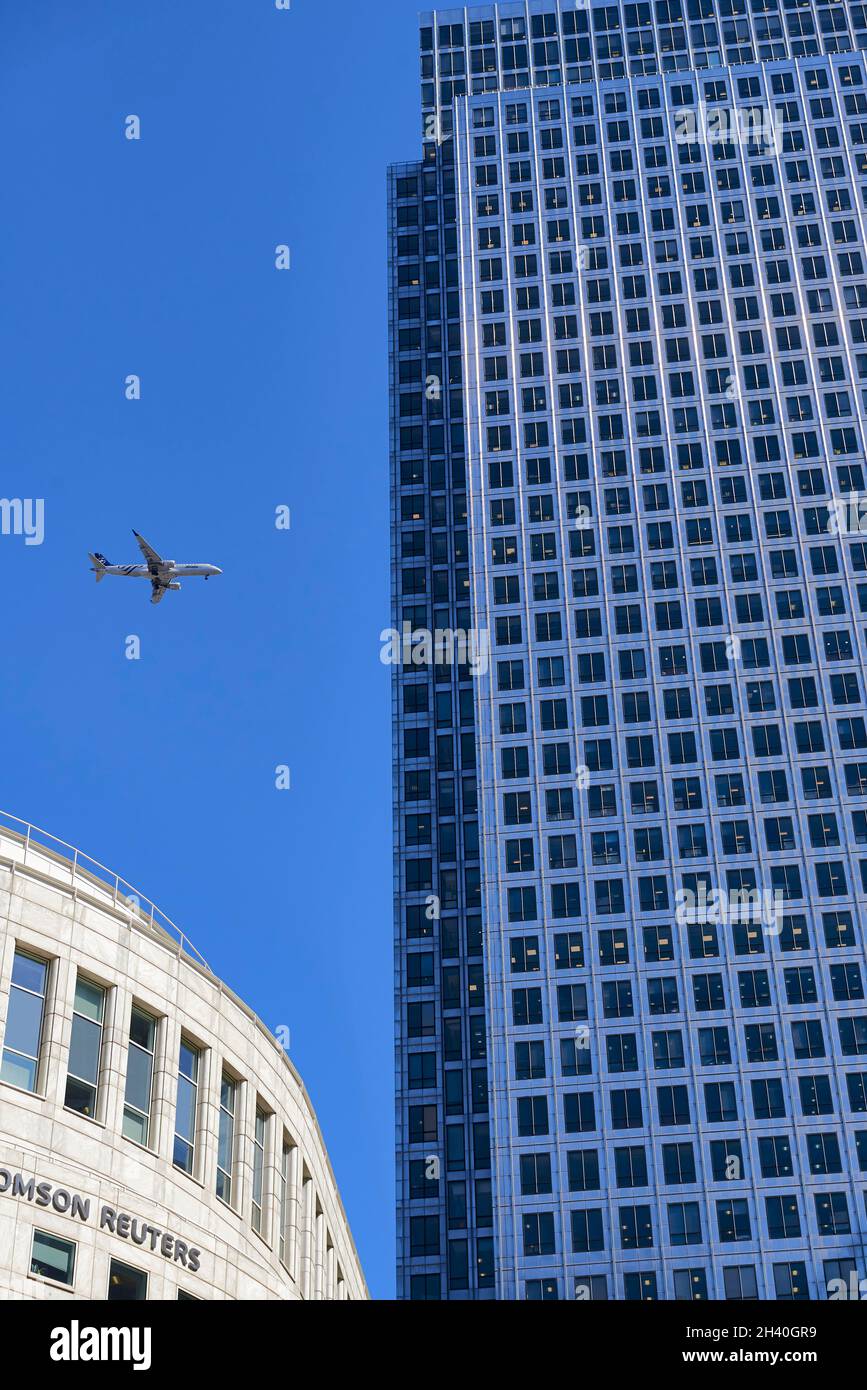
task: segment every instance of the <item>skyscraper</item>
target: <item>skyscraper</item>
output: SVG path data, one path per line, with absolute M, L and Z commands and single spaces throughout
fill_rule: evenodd
M 866 404 L 867 6 L 815 0 L 665 0 L 621 5 L 531 0 L 421 16 L 422 160 L 389 171 L 394 623 L 396 950 L 399 1296 L 412 1298 L 819 1299 L 864 1276 L 867 1225 L 867 617 L 867 510 L 863 422 Z

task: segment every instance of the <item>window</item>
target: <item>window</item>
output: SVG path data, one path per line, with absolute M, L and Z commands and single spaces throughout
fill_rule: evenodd
M 774 1264 L 773 1269 L 774 1285 L 776 1299 L 780 1301 L 809 1301 L 809 1289 L 805 1265 L 802 1261 L 796 1263 Z
M 75 1243 L 36 1229 L 33 1234 L 30 1270 L 31 1274 L 72 1287 L 74 1280 L 74 1273 L 76 1248 Z
M 237 1083 L 224 1073 L 221 1082 L 216 1185 L 217 1196 L 227 1203 L 231 1205 L 234 1152 L 234 1136 Z
M 439 1223 L 437 1216 L 416 1216 L 410 1218 L 410 1249 L 412 1257 L 421 1256 L 433 1256 L 440 1253 Z
M 48 963 L 17 949 L 13 962 L 9 1002 L 0 1075 L 0 1080 L 32 1092 L 36 1091 L 39 1079 L 39 1060 L 48 976 Z
M 96 1109 L 106 993 L 105 989 L 79 976 L 77 980 L 73 1005 L 73 1016 L 65 1097 L 65 1107 L 93 1119 Z
M 829 1193 L 815 1193 L 814 1198 L 818 1228 L 820 1236 L 838 1236 L 851 1234 L 851 1228 L 846 1192 L 831 1192 Z
M 606 1301 L 608 1297 L 606 1275 L 585 1275 L 576 1278 L 574 1288 L 574 1298 L 579 1301 Z M 575 1212 L 573 1213 L 573 1227 L 574 1223 Z
M 527 1300 L 536 1301 L 556 1301 L 559 1297 L 558 1282 L 552 1278 L 544 1280 L 526 1280 L 525 1285 L 525 1296 Z
M 178 1073 L 173 1161 L 175 1166 L 192 1175 L 194 1168 L 200 1058 L 200 1051 L 182 1038 L 179 1051 Z
M 674 1296 L 676 1300 L 691 1301 L 700 1301 L 707 1300 L 708 1296 L 706 1273 L 701 1267 L 693 1268 L 678 1269 L 674 1270 Z
M 725 1294 L 726 1300 L 747 1301 L 757 1301 L 759 1296 L 756 1272 L 754 1266 L 730 1266 L 723 1269 Z
M 700 1213 L 698 1203 L 687 1202 L 669 1204 L 668 1209 L 669 1237 L 672 1246 L 679 1246 L 701 1243 L 702 1238 Z
M 552 1212 L 533 1212 L 523 1215 L 523 1247 L 525 1256 L 551 1255 L 555 1253 L 554 1219 Z
M 267 1119 L 265 1112 L 257 1106 L 255 1116 L 253 1140 L 252 1205 L 252 1226 L 257 1233 L 262 1234 L 262 1228 L 266 1133 Z
M 656 1273 L 650 1272 L 628 1273 L 624 1275 L 624 1293 L 627 1301 L 654 1301 L 658 1298 Z
M 116 1259 L 112 1259 L 110 1267 L 109 1284 L 106 1301 L 145 1301 L 147 1297 L 148 1277 L 146 1273 L 127 1265 Z
M 134 1006 L 131 1012 L 126 1086 L 123 1122 L 123 1135 L 147 1147 L 149 1138 L 153 1072 L 156 1035 L 156 1019 Z

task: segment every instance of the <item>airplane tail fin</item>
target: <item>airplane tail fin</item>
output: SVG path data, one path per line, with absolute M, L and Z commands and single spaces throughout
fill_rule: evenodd
M 92 568 L 95 573 L 97 584 L 105 577 L 106 567 L 110 563 L 101 553 L 89 553 L 89 557 L 92 562 Z

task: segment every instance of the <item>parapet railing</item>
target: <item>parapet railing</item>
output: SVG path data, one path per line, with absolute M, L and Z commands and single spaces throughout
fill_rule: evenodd
M 9 857 L 23 868 L 36 866 L 33 861 L 39 857 L 39 871 L 50 879 L 72 887 L 81 879 L 98 892 L 95 896 L 109 901 L 116 911 L 125 913 L 141 929 L 170 938 L 178 947 L 180 952 L 194 960 L 210 973 L 210 968 L 204 958 L 181 929 L 146 896 L 112 871 L 80 850 L 49 833 L 0 809 L 0 844 L 11 839 L 13 852 Z

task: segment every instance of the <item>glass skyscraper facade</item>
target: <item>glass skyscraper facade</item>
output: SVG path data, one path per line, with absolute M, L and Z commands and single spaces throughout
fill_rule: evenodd
M 820 1299 L 866 1275 L 867 1212 L 867 514 L 863 419 L 867 402 L 867 6 L 815 0 L 663 0 L 618 6 L 531 0 L 421 16 L 422 158 L 389 171 L 394 627 L 402 642 L 394 668 L 396 1018 L 399 1296 L 409 1298 Z

